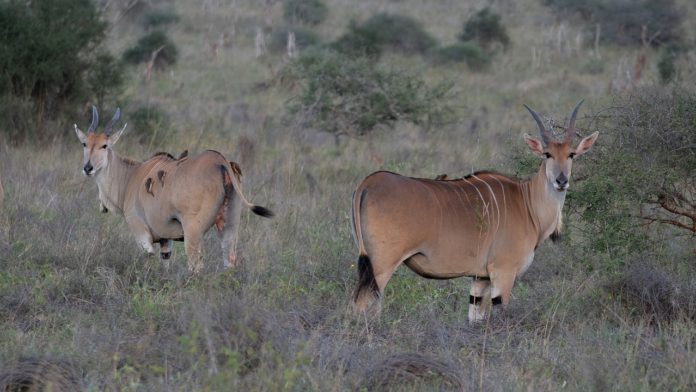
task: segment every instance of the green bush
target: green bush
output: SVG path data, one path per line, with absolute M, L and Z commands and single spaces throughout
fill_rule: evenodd
M 283 4 L 283 16 L 286 21 L 291 24 L 296 24 L 317 25 L 323 22 L 326 18 L 328 14 L 328 7 L 320 0 L 285 0 Z
M 689 50 L 690 45 L 680 44 L 670 44 L 663 47 L 657 64 L 660 80 L 663 84 L 667 84 L 676 78 L 677 74 L 677 67 L 675 63 L 680 56 Z
M 288 110 L 305 126 L 337 134 L 344 134 L 352 136 L 361 136 L 369 133 L 378 127 L 390 127 L 397 121 L 407 121 L 417 124 L 427 125 L 445 120 L 450 110 L 446 102 L 450 89 L 447 84 L 430 88 L 420 79 L 412 75 L 379 69 L 365 57 L 350 57 L 331 50 L 317 49 L 307 51 L 294 62 L 288 71 L 288 77 L 297 81 L 301 90 L 296 98 L 289 103 Z
M 29 2 L 13 0 L 0 2 L 0 91 L 5 102 L 14 101 L 26 109 L 26 103 L 31 101 L 36 122 L 27 129 L 12 129 L 19 134 L 42 132 L 41 125 L 48 119 L 57 118 L 69 104 L 85 100 L 95 93 L 102 98 L 109 90 L 118 86 L 121 81 L 119 77 L 111 78 L 102 85 L 85 80 L 94 67 L 105 71 L 107 54 L 94 50 L 104 39 L 106 24 L 100 20 L 100 14 L 91 0 L 42 0 Z M 3 117 L 0 121 L 4 132 L 6 124 L 19 124 L 15 121 Z M 112 67 L 111 72 L 119 72 Z
M 361 25 L 351 21 L 347 32 L 336 41 L 333 45 L 335 49 L 347 54 L 356 54 L 379 55 L 384 49 L 388 49 L 409 54 L 424 54 L 438 44 L 430 34 L 425 31 L 420 23 L 409 17 L 395 14 L 381 13 L 371 17 Z
M 118 92 L 123 83 L 123 69 L 122 62 L 118 61 L 114 56 L 108 53 L 102 53 L 96 56 L 93 67 L 88 70 L 87 75 L 87 82 L 91 90 L 95 94 L 98 103 L 102 103 L 107 95 Z
M 640 45 L 642 41 L 642 27 L 647 26 L 647 39 L 657 33 L 656 39 L 651 43 L 655 45 L 681 41 L 683 33 L 681 27 L 685 14 L 679 8 L 674 0 L 655 1 L 651 0 L 544 0 L 542 1 L 560 16 L 565 18 L 578 15 L 594 30 L 594 25 L 599 24 L 601 28 L 600 40 L 607 42 L 623 45 Z
M 143 18 L 143 24 L 145 28 L 159 28 L 157 27 L 178 23 L 180 19 L 178 14 L 171 10 L 160 10 L 156 11 L 151 11 L 145 14 Z
M 493 43 L 498 42 L 505 47 L 509 45 L 510 40 L 504 25 L 501 22 L 501 17 L 486 7 L 475 14 L 464 23 L 463 29 L 458 37 L 462 42 L 475 41 L 483 48 L 487 50 L 490 49 Z
M 150 33 L 139 39 L 136 45 L 125 51 L 123 57 L 124 61 L 133 64 L 138 64 L 144 62 L 150 61 L 153 53 L 161 48 L 156 58 L 155 63 L 155 68 L 164 68 L 176 63 L 178 55 L 178 49 L 172 40 L 162 31 L 157 30 Z
M 132 124 L 132 131 L 141 143 L 149 142 L 156 137 L 161 137 L 170 131 L 170 122 L 168 114 L 157 106 L 152 105 L 139 108 L 132 112 L 128 117 L 128 122 Z
M 491 61 L 490 56 L 477 45 L 469 42 L 465 42 L 463 43 L 459 43 L 434 50 L 431 56 L 433 60 L 436 64 L 448 64 L 452 63 L 465 62 L 470 69 L 478 71 L 486 69 L 490 64 Z
M 696 213 L 692 197 L 696 184 L 696 94 L 680 91 L 666 91 L 662 89 L 638 90 L 616 103 L 606 117 L 606 123 L 599 125 L 600 135 L 594 149 L 579 161 L 573 176 L 587 179 L 578 183 L 573 191 L 568 194 L 571 227 L 583 238 L 582 242 L 588 251 L 608 253 L 613 257 L 639 252 L 648 246 L 646 224 L 659 225 L 667 221 L 680 222 L 689 228 L 693 222 L 687 215 Z M 688 214 L 675 214 L 668 211 L 674 205 Z M 669 224 L 681 231 L 685 228 Z M 571 224 L 576 220 L 582 224 Z
M 660 81 L 664 84 L 671 82 L 675 77 L 677 73 L 675 62 L 676 56 L 668 51 L 663 51 L 661 54 L 657 64 Z
M 348 26 L 348 31 L 336 40 L 330 47 L 344 54 L 351 56 L 362 56 L 374 58 L 380 57 L 383 51 L 383 46 L 378 35 L 375 31 L 365 29 L 352 19 Z
M 310 30 L 299 27 L 289 27 L 285 28 L 277 29 L 272 32 L 268 46 L 269 51 L 273 53 L 281 53 L 285 51 L 287 47 L 287 39 L 289 31 L 295 33 L 295 42 L 298 50 L 303 50 L 311 46 L 319 43 L 319 38 L 317 34 Z

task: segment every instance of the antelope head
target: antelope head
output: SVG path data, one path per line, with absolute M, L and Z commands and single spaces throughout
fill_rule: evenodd
M 569 180 L 571 173 L 573 159 L 585 153 L 590 150 L 598 136 L 598 131 L 582 139 L 575 149 L 571 146 L 575 135 L 575 122 L 578 110 L 583 102 L 581 99 L 575 106 L 570 115 L 565 131 L 565 135 L 563 140 L 559 142 L 545 127 L 541 118 L 537 113 L 526 105 L 524 105 L 537 123 L 541 136 L 541 140 L 532 137 L 528 135 L 524 136 L 526 143 L 534 154 L 545 160 L 545 173 L 549 183 L 557 192 L 565 192 L 569 187 Z
M 120 109 L 117 109 L 111 120 L 104 129 L 103 133 L 95 133 L 99 117 L 96 107 L 92 105 L 92 121 L 86 133 L 81 131 L 75 123 L 74 127 L 78 138 L 82 144 L 83 148 L 83 173 L 88 176 L 93 176 L 101 170 L 106 168 L 108 161 L 108 152 L 121 136 L 127 125 L 127 122 L 118 132 L 113 132 L 113 127 L 120 117 Z

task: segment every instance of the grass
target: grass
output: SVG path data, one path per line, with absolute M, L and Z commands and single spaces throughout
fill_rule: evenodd
M 657 319 L 644 306 L 638 285 L 658 268 L 661 283 L 688 291 L 694 284 L 693 256 L 685 239 L 656 252 L 648 267 L 631 269 L 623 282 L 601 271 L 602 257 L 578 252 L 572 240 L 541 246 L 530 270 L 516 284 L 510 306 L 480 326 L 467 325 L 468 280 L 428 281 L 401 267 L 387 288 L 380 318 L 366 319 L 351 315 L 349 300 L 356 277 L 356 252 L 350 232 L 350 192 L 371 171 L 386 168 L 414 176 L 459 175 L 485 168 L 513 173 L 507 157 L 535 127 L 521 103 L 560 120 L 581 96 L 587 100 L 578 123 L 583 128 L 593 124 L 592 116 L 613 101 L 606 88 L 622 58 L 634 58 L 630 49 L 602 48 L 604 66 L 590 73 L 581 71 L 586 53 L 565 54 L 549 51 L 549 62 L 532 68 L 530 45 L 543 41 L 544 29 L 554 21 L 537 0 L 499 6 L 513 42 L 486 73 L 469 73 L 464 66 L 430 67 L 424 59 L 388 54 L 381 60 L 385 65 L 420 72 L 429 83 L 450 79 L 457 90 L 458 122 L 430 131 L 406 123 L 374 135 L 372 152 L 364 141 L 335 138 L 287 125 L 283 106 L 293 93 L 272 84 L 274 75 L 284 61 L 280 55 L 254 59 L 253 35 L 241 28 L 250 21 L 263 24 L 266 12 L 279 24 L 282 11 L 279 2 L 266 11 L 253 2 L 241 1 L 234 7 L 176 1 L 180 21 L 169 29 L 181 52 L 177 65 L 143 83 L 141 69 L 133 69 L 122 100 L 123 118 L 145 102 L 165 109 L 173 126 L 169 136 L 138 144 L 137 129 L 128 129 L 115 149 L 130 156 L 145 157 L 156 151 L 217 149 L 233 160 L 242 155 L 245 193 L 252 202 L 270 207 L 278 215 L 271 221 L 243 212 L 239 244 L 242 266 L 222 272 L 216 234 L 205 237 L 205 272 L 193 277 L 188 274 L 181 244 L 176 247 L 171 270 L 139 252 L 121 217 L 99 213 L 95 185 L 80 175 L 81 149 L 68 127 L 55 130 L 69 135 L 49 145 L 3 148 L 0 170 L 6 197 L 0 213 L 0 384 L 13 373 L 86 390 L 550 390 L 693 390 L 696 386 L 695 320 L 685 311 Z M 378 11 L 402 13 L 416 18 L 444 44 L 453 43 L 464 19 L 478 9 L 465 3 L 401 1 L 353 2 L 329 1 L 329 19 L 316 29 L 324 41 L 332 40 L 344 30 L 350 16 L 364 20 Z M 240 31 L 216 57 L 210 57 L 205 45 L 236 22 Z M 130 22 L 126 18 L 112 30 L 111 46 L 127 48 L 140 34 L 126 32 Z M 642 83 L 658 78 L 652 68 Z M 374 153 L 385 163 L 372 163 Z

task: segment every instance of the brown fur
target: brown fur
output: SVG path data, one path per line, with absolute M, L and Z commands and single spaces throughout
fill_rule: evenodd
M 359 255 L 359 280 L 354 296 L 355 310 L 362 311 L 370 308 L 374 299 L 379 299 L 396 268 L 403 263 L 423 278 L 446 279 L 465 276 L 490 278 L 490 280 L 476 280 L 472 285 L 471 296 L 493 298 L 493 303 L 508 304 L 515 279 L 529 267 L 538 244 L 560 229 L 561 213 L 567 187 L 573 155 L 580 155 L 589 150 L 597 137 L 596 133 L 582 140 L 574 150 L 568 137 L 562 142 L 550 141 L 546 146 L 539 140 L 527 137 L 526 141 L 533 153 L 545 159 L 534 177 L 526 181 L 520 181 L 494 172 L 480 171 L 459 179 L 438 176 L 434 179 L 411 178 L 384 171 L 376 172 L 366 177 L 353 193 L 353 227 Z M 473 304 L 469 314 L 470 320 L 481 320 L 480 304 Z
M 76 126 L 76 132 L 84 146 L 85 168 L 92 166 L 91 174 L 96 179 L 102 206 L 124 215 L 129 226 L 139 243 L 147 252 L 154 253 L 154 242 L 162 244 L 162 255 L 169 252 L 171 240 L 184 239 L 190 270 L 200 271 L 200 246 L 203 235 L 214 225 L 218 229 L 222 243 L 225 267 L 236 263 L 236 240 L 242 205 L 256 213 L 266 217 L 273 215 L 269 210 L 249 203 L 241 192 L 240 175 L 242 171 L 234 167 L 218 152 L 210 150 L 191 157 L 182 153 L 183 158 L 177 160 L 171 154 L 161 152 L 142 162 L 118 156 L 111 148 L 121 135 L 123 129 L 113 135 L 91 133 L 83 134 Z M 166 181 L 168 191 L 161 191 Z

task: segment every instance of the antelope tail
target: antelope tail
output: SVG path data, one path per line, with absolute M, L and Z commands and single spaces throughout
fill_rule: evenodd
M 248 201 L 242 192 L 240 179 L 241 175 L 241 172 L 235 163 L 233 167 L 230 163 L 230 166 L 220 166 L 222 171 L 223 181 L 225 189 L 226 200 L 230 200 L 229 199 L 235 190 L 244 205 L 257 215 L 268 218 L 273 217 L 274 213 L 270 210 L 264 207 L 252 204 Z M 236 166 L 237 170 L 234 170 Z
M 361 209 L 363 200 L 367 191 L 364 189 L 358 194 L 354 192 L 352 211 L 352 220 L 355 237 L 359 250 L 359 255 L 357 263 L 358 279 L 353 298 L 355 310 L 359 312 L 365 312 L 374 300 L 379 298 L 379 289 L 375 279 L 371 261 L 366 251 L 362 234 L 361 221 Z

